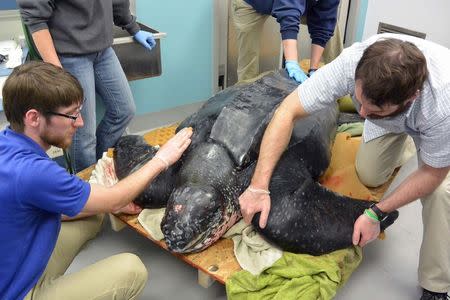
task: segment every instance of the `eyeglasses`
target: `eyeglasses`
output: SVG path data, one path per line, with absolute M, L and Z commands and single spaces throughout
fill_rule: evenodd
M 81 112 L 82 106 L 80 106 L 78 113 L 74 114 L 76 115 L 71 115 L 63 113 L 56 112 L 52 111 L 48 111 L 47 114 L 58 116 L 61 116 L 72 120 L 72 123 L 75 123 L 78 118 L 81 114 Z

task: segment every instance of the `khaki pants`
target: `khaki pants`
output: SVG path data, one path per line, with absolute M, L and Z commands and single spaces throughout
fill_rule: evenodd
M 56 246 L 45 270 L 35 287 L 26 295 L 25 300 L 38 299 L 53 300 L 62 299 L 68 300 L 83 299 L 136 299 L 143 289 L 147 280 L 147 270 L 138 257 L 132 254 L 125 253 L 112 256 L 90 265 L 75 273 L 64 275 L 67 269 L 86 242 L 95 237 L 102 225 L 103 214 L 75 221 L 63 222 Z
M 446 178 L 436 190 L 428 196 L 421 199 L 422 206 L 423 232 L 423 238 L 420 253 L 418 272 L 419 276 L 419 284 L 424 288 L 436 292 L 447 292 L 450 288 L 450 177 L 449 173 Z M 399 165 L 407 134 L 389 134 L 366 143 L 362 142 L 357 154 L 356 163 L 356 168 L 358 175 L 362 182 L 368 186 L 378 186 L 387 181 L 392 174 L 395 168 Z M 424 163 L 419 160 L 419 165 Z
M 257 13 L 252 7 L 243 0 L 232 0 L 231 5 L 231 13 L 233 22 L 236 29 L 237 36 L 238 58 L 237 66 L 238 80 L 239 81 L 247 80 L 256 77 L 259 73 L 260 42 L 263 26 L 269 16 Z M 333 37 L 329 40 L 326 46 L 322 57 L 324 62 L 327 63 L 331 61 L 339 55 L 343 49 L 343 43 L 338 25 L 336 27 Z M 302 18 L 301 23 L 306 25 L 306 18 Z

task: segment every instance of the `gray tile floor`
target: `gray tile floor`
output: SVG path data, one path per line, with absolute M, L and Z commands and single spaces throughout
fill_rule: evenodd
M 399 210 L 400 216 L 396 223 L 387 230 L 387 239 L 374 241 L 364 249 L 362 263 L 352 275 L 347 284 L 339 291 L 335 298 L 341 300 L 366 299 L 404 300 L 419 299 L 421 291 L 417 283 L 417 275 L 418 255 L 422 236 L 421 203 L 417 201 Z M 149 281 L 140 299 L 184 299 L 188 300 L 213 299 L 226 299 L 226 294 L 224 286 L 216 282 L 209 289 L 204 289 L 197 284 L 197 271 L 180 260 L 163 250 L 135 232 L 127 228 L 119 232 L 112 231 L 108 222 L 104 223 L 104 228 L 100 235 L 85 248 L 77 257 L 67 272 L 72 272 L 108 256 L 122 252 L 131 252 L 137 254 L 143 261 L 149 270 Z M 136 123 L 132 124 L 132 132 L 143 131 L 147 128 L 155 128 L 178 121 L 198 108 L 201 103 L 187 106 L 157 116 L 141 117 L 141 121 L 151 120 L 151 125 L 146 127 Z M 414 162 L 409 162 L 399 174 L 401 178 L 403 171 L 414 169 Z

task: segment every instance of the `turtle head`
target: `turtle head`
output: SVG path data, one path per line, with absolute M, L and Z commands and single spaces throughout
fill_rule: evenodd
M 225 212 L 225 202 L 221 193 L 217 191 L 214 187 L 206 185 L 183 185 L 173 191 L 169 199 L 165 215 L 162 221 L 161 226 L 168 247 L 172 252 L 184 253 L 201 251 L 210 245 L 219 238 L 218 234 Z

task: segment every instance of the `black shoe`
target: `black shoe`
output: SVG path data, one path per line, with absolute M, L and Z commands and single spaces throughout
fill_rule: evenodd
M 439 293 L 428 291 L 430 290 L 423 289 L 423 293 L 421 298 L 419 299 L 422 300 L 450 300 L 450 296 L 446 293 Z

